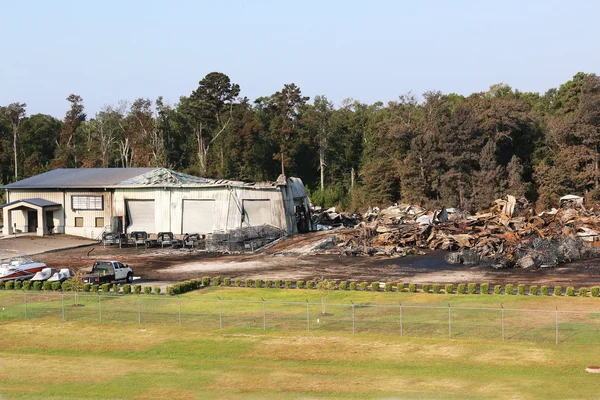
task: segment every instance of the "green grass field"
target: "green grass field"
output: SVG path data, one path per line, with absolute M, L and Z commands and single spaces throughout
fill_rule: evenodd
M 600 364 L 600 317 L 600 299 L 526 296 L 442 295 L 401 293 L 333 292 L 327 296 L 327 316 L 321 316 L 320 293 L 306 290 L 208 288 L 175 298 L 141 296 L 139 304 L 136 296 L 101 300 L 102 323 L 99 322 L 98 297 L 78 297 L 79 306 L 74 308 L 72 295 L 66 296 L 63 321 L 62 297 L 28 294 L 27 319 L 24 319 L 23 294 L 0 291 L 0 394 L 5 398 L 212 398 L 468 398 L 559 398 L 596 399 L 600 397 L 600 375 L 585 373 L 585 367 Z M 509 311 L 505 311 L 505 342 L 501 341 L 498 311 L 463 310 L 459 307 L 484 308 L 498 307 L 502 303 Z M 559 315 L 559 344 L 555 345 L 555 308 L 582 312 Z M 355 335 L 352 331 L 350 299 L 355 303 Z M 403 336 L 399 330 L 399 301 L 403 306 Z M 452 324 L 451 340 L 448 336 L 448 302 Z M 546 310 L 546 314 L 523 312 L 518 309 Z M 440 309 L 410 307 L 439 305 Z M 252 304 L 238 300 L 257 300 Z

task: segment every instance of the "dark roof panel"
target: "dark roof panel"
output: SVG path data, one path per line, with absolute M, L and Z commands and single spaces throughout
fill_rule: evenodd
M 27 203 L 35 206 L 42 207 L 61 206 L 61 204 L 39 198 L 32 198 L 30 199 L 25 199 L 13 201 L 0 206 L 0 208 L 6 207 L 12 205 L 23 202 L 23 203 Z
M 77 188 L 100 188 L 116 186 L 121 182 L 149 172 L 156 168 L 75 168 L 73 169 L 57 169 L 3 186 L 2 189 L 55 189 L 76 187 Z

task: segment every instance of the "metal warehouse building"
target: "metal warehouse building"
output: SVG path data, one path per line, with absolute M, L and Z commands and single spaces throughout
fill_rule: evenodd
M 115 228 L 124 233 L 144 230 L 148 233 L 171 232 L 175 234 L 194 233 L 207 234 L 227 231 L 241 227 L 268 224 L 280 228 L 290 235 L 310 229 L 309 200 L 300 178 L 281 178 L 275 182 L 250 183 L 202 178 L 162 168 L 81 168 L 77 169 L 57 169 L 1 187 L 7 191 L 7 203 L 2 206 L 4 222 L 3 234 L 7 235 L 18 232 L 35 232 L 40 236 L 52 233 L 62 233 L 98 239 L 104 231 Z

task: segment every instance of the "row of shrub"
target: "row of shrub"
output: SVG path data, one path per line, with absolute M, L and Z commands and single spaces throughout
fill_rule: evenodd
M 345 290 L 399 292 L 449 294 L 491 294 L 561 296 L 561 295 L 586 297 L 590 295 L 594 297 L 600 297 L 600 287 L 596 286 L 588 290 L 585 286 L 577 289 L 571 285 L 564 290 L 561 286 L 542 286 L 532 285 L 528 287 L 523 284 L 517 285 L 516 290 L 514 284 L 496 285 L 491 289 L 489 283 L 472 283 L 455 285 L 451 284 L 423 284 L 419 287 L 414 282 L 407 285 L 403 283 L 384 283 L 382 288 L 379 282 L 354 282 L 326 280 L 300 280 L 296 281 L 275 279 L 269 280 L 236 279 L 216 277 L 205 277 L 189 280 L 166 287 L 166 295 L 176 295 L 210 286 L 231 286 L 253 288 L 267 288 Z M 124 285 L 112 284 L 94 285 L 87 283 L 79 287 L 79 291 L 96 293 L 151 294 L 161 294 L 160 286 Z M 73 291 L 72 282 L 41 282 L 23 281 L 0 281 L 0 289 L 13 290 L 20 290 Z
M 297 281 L 276 279 L 272 280 L 262 280 L 222 278 L 218 276 L 213 278 L 207 277 L 187 281 L 167 287 L 167 295 L 175 295 L 209 286 L 230 286 L 252 288 L 284 288 L 342 290 L 380 291 L 389 292 L 408 292 L 459 294 L 485 294 L 530 295 L 559 296 L 563 295 L 587 297 L 589 293 L 593 297 L 600 297 L 600 287 L 596 286 L 589 290 L 584 287 L 577 289 L 571 286 L 567 287 L 565 292 L 561 286 L 542 286 L 532 285 L 528 287 L 523 284 L 517 285 L 516 292 L 514 284 L 496 285 L 491 289 L 489 283 L 472 283 L 455 285 L 451 284 L 422 284 L 419 289 L 418 284 L 412 283 L 406 285 L 402 283 L 393 284 L 388 282 L 382 285 L 378 282 L 354 282 L 326 280 L 317 281 L 313 280 L 301 280 Z
M 101 285 L 85 283 L 80 285 L 77 291 L 97 293 L 119 293 L 128 294 L 132 293 L 137 294 L 161 294 L 161 288 L 158 286 L 150 287 L 152 286 L 133 285 L 127 284 L 123 285 L 106 283 Z M 69 281 L 59 282 L 55 282 L 43 281 L 45 282 L 27 280 L 19 281 L 10 280 L 5 282 L 0 281 L 0 289 L 10 290 L 59 291 L 73 291 L 73 283 Z

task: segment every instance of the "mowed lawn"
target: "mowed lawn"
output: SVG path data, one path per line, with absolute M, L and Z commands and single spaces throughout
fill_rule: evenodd
M 600 375 L 585 372 L 586 367 L 600 364 L 600 338 L 596 341 L 598 319 L 591 314 L 570 323 L 588 327 L 584 344 L 573 344 L 566 335 L 557 346 L 552 340 L 521 341 L 507 335 L 507 340 L 477 338 L 473 335 L 460 335 L 459 331 L 469 329 L 468 325 L 458 325 L 457 338 L 448 339 L 442 318 L 431 332 L 441 331 L 432 337 L 392 334 L 374 334 L 363 321 L 363 329 L 353 335 L 346 325 L 332 330 L 319 329 L 315 319 L 336 318 L 336 306 L 327 309 L 333 316 L 320 318 L 316 309 L 310 319 L 315 329 L 300 330 L 301 324 L 293 325 L 294 329 L 262 328 L 262 323 L 251 327 L 215 327 L 214 302 L 204 316 L 211 316 L 210 323 L 181 324 L 156 319 L 122 322 L 91 322 L 74 315 L 64 321 L 55 313 L 35 315 L 36 303 L 29 303 L 29 319 L 15 318 L 12 314 L 12 295 L 2 292 L 0 300 L 6 309 L 0 328 L 0 395 L 4 398 L 141 398 L 223 399 L 252 398 L 458 398 L 536 399 L 542 397 L 589 399 L 600 399 Z M 496 307 L 501 303 L 506 307 L 528 309 L 566 309 L 599 311 L 600 299 L 560 297 L 455 295 L 333 292 L 326 301 L 332 304 L 345 303 L 352 299 L 354 303 L 443 305 Z M 191 301 L 202 298 L 278 300 L 319 302 L 321 296 L 314 291 L 262 289 L 210 288 L 188 294 L 183 297 L 200 310 L 211 302 Z

